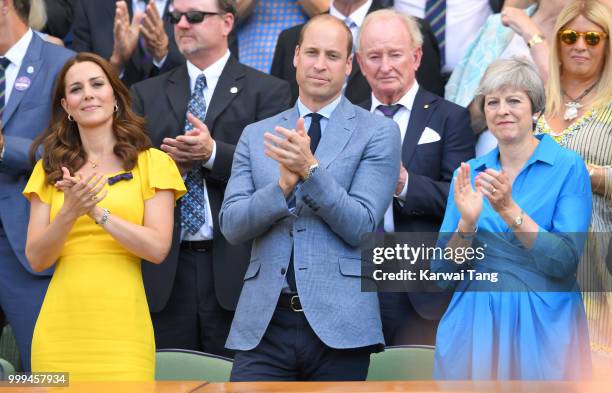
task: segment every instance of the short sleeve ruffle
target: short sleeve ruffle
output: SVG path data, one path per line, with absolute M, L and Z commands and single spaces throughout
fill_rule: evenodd
M 54 187 L 50 185 L 46 182 L 46 175 L 42 165 L 42 160 L 39 160 L 36 164 L 27 184 L 25 188 L 22 193 L 30 201 L 33 194 L 37 195 L 41 201 L 47 204 L 51 204 Z
M 173 190 L 176 200 L 186 193 L 186 189 L 183 180 L 175 163 L 167 154 L 157 149 L 151 148 L 140 153 L 138 157 L 138 166 L 142 179 L 142 189 L 143 199 L 147 200 L 151 198 L 155 195 L 156 190 Z

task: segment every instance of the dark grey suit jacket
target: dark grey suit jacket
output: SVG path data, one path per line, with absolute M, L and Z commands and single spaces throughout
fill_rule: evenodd
M 116 5 L 116 1 L 100 0 L 79 0 L 76 7 L 73 28 L 74 37 L 72 49 L 78 52 L 93 52 L 107 59 L 111 57 L 114 44 L 114 35 L 113 30 Z M 177 47 L 174 38 L 173 28 L 166 15 L 171 1 L 167 1 L 166 10 L 161 10 L 165 29 L 169 42 L 168 54 L 161 69 L 159 69 L 153 64 L 152 57 L 146 54 L 140 47 L 136 48 L 132 56 L 125 65 L 122 80 L 128 87 L 132 84 L 172 69 L 185 62 Z M 131 18 L 132 15 L 132 0 L 126 1 Z
M 286 82 L 262 73 L 239 63 L 234 57 L 230 57 L 217 84 L 206 114 L 205 122 L 216 142 L 216 157 L 212 170 L 203 169 L 206 181 L 214 228 L 213 253 L 213 268 L 216 294 L 221 306 L 229 310 L 235 309 L 250 256 L 250 244 L 246 243 L 238 246 L 229 245 L 219 230 L 218 215 L 231 169 L 235 147 L 244 128 L 251 123 L 277 114 L 290 106 L 290 90 Z M 133 104 L 135 111 L 146 118 L 148 130 L 154 146 L 159 147 L 164 137 L 174 137 L 183 133 L 187 105 L 191 95 L 187 68 L 185 63 L 171 71 L 132 86 Z M 164 308 L 172 289 L 178 260 L 180 230 L 180 209 L 176 208 L 172 248 L 164 263 L 157 265 L 147 263 L 143 265 L 144 282 L 151 311 L 159 311 Z

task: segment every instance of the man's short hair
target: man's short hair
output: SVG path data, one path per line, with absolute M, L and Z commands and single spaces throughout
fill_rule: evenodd
M 21 21 L 29 25 L 28 21 L 30 12 L 30 8 L 31 4 L 30 0 L 13 0 L 13 5 L 16 12 Z
M 360 32 L 364 31 L 365 27 L 374 20 L 381 19 L 387 19 L 398 18 L 404 25 L 412 40 L 412 43 L 415 48 L 422 47 L 423 43 L 423 36 L 420 29 L 420 25 L 415 18 L 407 14 L 396 11 L 392 9 L 381 9 L 373 12 L 367 15 L 360 29 Z M 357 46 L 357 53 L 360 49 L 360 39 L 358 39 Z
M 217 0 L 218 6 L 221 11 L 225 13 L 229 13 L 235 16 L 236 16 L 237 12 L 236 5 L 236 1 L 234 0 Z
M 327 20 L 331 22 L 336 23 L 343 28 L 346 34 L 347 38 L 347 57 L 351 55 L 353 46 L 353 37 L 351 32 L 349 28 L 341 21 L 337 18 L 328 14 L 322 14 L 314 17 L 309 20 L 302 28 L 299 35 L 297 46 L 301 46 L 304 38 L 305 32 L 310 25 L 314 22 L 321 20 Z

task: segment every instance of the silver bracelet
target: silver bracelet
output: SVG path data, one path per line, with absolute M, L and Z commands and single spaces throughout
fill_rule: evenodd
M 103 210 L 103 214 L 99 221 L 95 221 L 96 224 L 102 226 L 104 226 L 108 221 L 110 215 L 110 211 L 108 209 L 104 208 L 102 208 Z

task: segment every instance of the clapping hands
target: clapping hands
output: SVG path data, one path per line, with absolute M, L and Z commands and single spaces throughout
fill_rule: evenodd
M 104 176 L 93 173 L 84 179 L 82 179 L 78 176 L 72 176 L 66 167 L 62 167 L 63 178 L 56 182 L 55 186 L 60 190 L 64 192 L 64 203 L 61 209 L 66 214 L 75 219 L 86 214 L 91 215 L 92 211 L 100 201 L 106 197 L 108 191 L 104 187 L 106 183 Z

